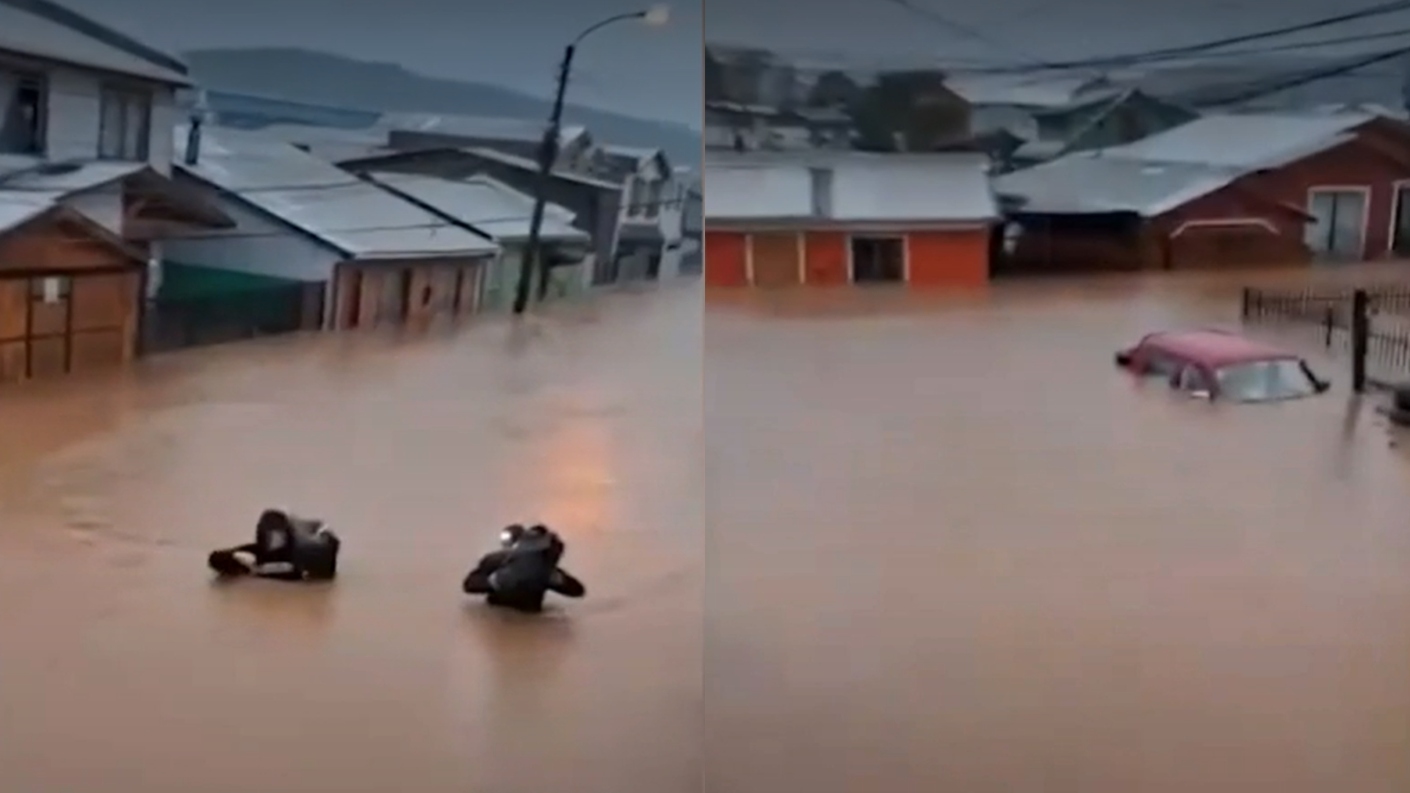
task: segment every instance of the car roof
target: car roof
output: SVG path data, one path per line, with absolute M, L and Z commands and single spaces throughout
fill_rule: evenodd
M 1283 349 L 1255 341 L 1231 332 L 1211 329 L 1168 331 L 1151 334 L 1142 340 L 1141 346 L 1150 346 L 1174 355 L 1212 368 L 1260 361 L 1283 360 L 1301 360 L 1301 356 Z

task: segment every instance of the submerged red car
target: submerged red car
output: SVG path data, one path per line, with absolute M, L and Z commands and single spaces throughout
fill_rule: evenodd
M 1166 378 L 1172 387 L 1194 398 L 1217 399 L 1238 402 L 1270 402 L 1323 394 L 1331 385 L 1317 376 L 1303 358 L 1294 353 L 1221 330 L 1195 330 L 1157 332 L 1145 336 L 1134 347 L 1115 353 L 1115 364 L 1139 376 Z

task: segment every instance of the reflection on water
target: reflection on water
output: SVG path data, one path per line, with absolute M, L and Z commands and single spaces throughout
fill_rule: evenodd
M 489 319 L 453 333 L 282 339 L 162 356 L 133 374 L 0 392 L 0 559 L 0 789 L 13 790 L 191 791 L 246 793 L 254 783 L 292 793 L 419 791 L 686 791 L 698 789 L 700 658 L 700 292 L 684 287 L 548 312 L 519 329 Z M 464 601 L 458 583 L 505 523 L 517 520 L 555 523 L 571 543 L 566 563 L 590 585 L 592 596 L 540 621 L 513 620 Z M 326 519 L 345 539 L 338 582 L 304 589 L 264 581 L 212 586 L 203 567 L 207 550 L 243 541 L 267 505 Z
M 1091 793 L 1403 792 L 1410 781 L 1410 463 L 1387 445 L 1385 423 L 1346 395 L 1346 363 L 1313 359 L 1339 382 L 1329 397 L 1257 407 L 1180 401 L 1163 385 L 1136 382 L 1111 367 L 1113 350 L 1160 326 L 1227 324 L 1237 317 L 1236 283 L 1199 276 L 1161 281 L 1136 279 L 1006 285 L 970 303 L 878 291 L 712 297 L 706 330 L 706 427 L 711 535 L 706 570 L 706 788 L 730 793 L 908 791 Z

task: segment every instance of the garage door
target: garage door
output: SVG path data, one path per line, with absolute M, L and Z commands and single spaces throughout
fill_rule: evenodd
M 120 364 L 131 357 L 140 286 L 140 276 L 131 272 L 106 272 L 0 279 L 0 382 L 16 382 Z
M 757 233 L 750 236 L 750 258 L 754 286 L 768 288 L 794 286 L 801 283 L 801 273 L 802 253 L 799 235 L 795 233 Z

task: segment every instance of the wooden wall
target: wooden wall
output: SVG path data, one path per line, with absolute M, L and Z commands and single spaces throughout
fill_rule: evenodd
M 339 265 L 336 276 L 334 316 L 336 329 L 363 328 L 396 324 L 415 326 L 428 324 L 437 320 L 473 313 L 478 307 L 479 288 L 488 259 L 465 258 L 399 262 L 371 263 L 346 262 Z
M 84 225 L 59 219 L 39 221 L 0 239 L 0 382 L 13 382 L 123 364 L 136 357 L 141 298 L 141 274 L 145 265 L 113 242 L 94 236 Z M 35 294 L 49 277 L 64 278 L 56 300 L 35 299 Z

